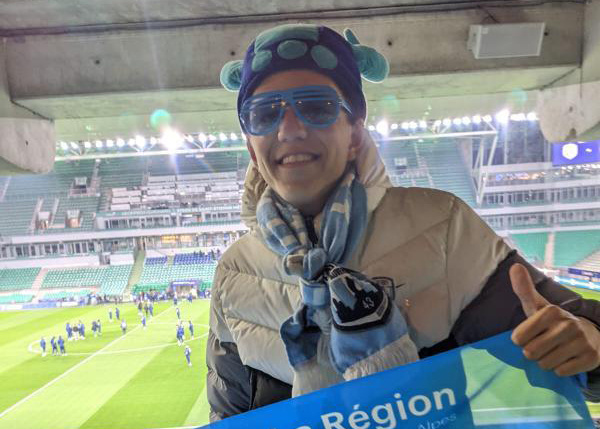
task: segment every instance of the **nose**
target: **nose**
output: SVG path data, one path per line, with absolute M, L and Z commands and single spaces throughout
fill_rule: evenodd
M 277 135 L 280 142 L 291 142 L 297 140 L 304 140 L 307 136 L 307 132 L 305 124 L 297 117 L 293 108 L 289 105 L 284 106 L 284 113 L 278 129 Z

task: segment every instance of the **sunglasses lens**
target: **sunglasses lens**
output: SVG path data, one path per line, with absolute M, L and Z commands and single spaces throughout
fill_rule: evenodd
M 274 128 L 279 118 L 281 109 L 281 103 L 272 103 L 268 104 L 260 103 L 262 104 L 257 104 L 246 110 L 242 114 L 242 118 L 244 125 L 250 134 L 259 135 L 264 135 Z
M 306 100 L 298 100 L 295 102 L 295 106 L 298 112 L 308 124 L 318 126 L 327 126 L 332 124 L 337 118 L 339 111 L 339 104 L 337 100 L 329 99 L 321 99 L 313 100 L 310 99 Z

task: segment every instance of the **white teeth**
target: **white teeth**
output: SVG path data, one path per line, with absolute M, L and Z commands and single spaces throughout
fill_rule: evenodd
M 293 155 L 289 155 L 285 157 L 282 159 L 281 164 L 286 164 L 293 163 L 297 162 L 310 161 L 316 158 L 316 156 L 315 155 L 305 154 L 295 154 Z

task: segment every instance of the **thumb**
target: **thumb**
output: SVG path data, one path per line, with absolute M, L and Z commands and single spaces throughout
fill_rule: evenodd
M 521 302 L 523 309 L 527 317 L 531 317 L 536 312 L 550 303 L 537 291 L 528 271 L 522 264 L 516 263 L 509 269 L 509 274 L 513 290 Z

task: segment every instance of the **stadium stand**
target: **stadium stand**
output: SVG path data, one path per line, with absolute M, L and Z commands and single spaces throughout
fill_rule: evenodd
M 147 265 L 163 265 L 167 263 L 168 256 L 163 256 L 165 257 L 152 257 L 146 258 L 144 262 L 146 266 Z
M 474 185 L 469 175 L 468 170 L 460 154 L 456 141 L 452 139 L 442 139 L 437 141 L 433 140 L 428 140 L 417 144 L 419 153 L 427 167 L 430 173 L 433 183 L 433 187 L 442 190 L 456 194 L 468 204 L 474 207 L 476 204 Z M 448 168 L 449 165 L 455 166 L 455 168 Z
M 144 265 L 143 271 L 138 283 L 140 285 L 162 283 L 168 283 L 175 280 L 198 280 L 202 282 L 212 282 L 216 268 L 216 262 L 205 263 L 162 265 Z
M 40 271 L 40 268 L 22 268 L 18 269 L 0 269 L 0 291 L 24 290 L 32 288 L 33 283 Z
M 582 269 L 600 272 L 600 251 L 596 251 L 596 252 L 592 254 L 578 263 L 577 263 L 576 267 Z
M 82 290 L 80 291 L 66 291 L 52 292 L 44 294 L 40 301 L 49 301 L 68 300 L 72 299 L 76 300 L 82 296 L 86 296 L 92 292 L 91 290 Z
M 0 235 L 10 236 L 27 234 L 32 220 L 37 201 L 36 199 L 29 199 L 25 200 L 13 200 L 0 202 L 0 213 L 2 214 L 0 217 Z
M 517 246 L 521 253 L 528 261 L 545 261 L 545 254 L 546 244 L 548 240 L 548 232 L 542 232 L 540 233 L 514 234 L 510 236 Z
M 204 264 L 208 264 L 212 262 L 212 258 L 208 255 L 202 255 L 198 253 L 186 253 L 182 254 L 176 254 L 173 261 L 173 265 L 185 265 Z
M 96 287 L 100 287 L 99 294 L 115 295 L 122 294 L 127 285 L 132 265 L 118 265 L 93 268 L 61 269 L 48 271 L 42 283 L 41 289 L 58 288 L 70 288 L 88 287 L 92 286 Z
M 13 294 L 9 295 L 4 295 L 0 296 L 0 304 L 6 304 L 27 303 L 29 302 L 33 299 L 34 295 L 30 294 Z
M 581 231 L 560 231 L 556 232 L 556 237 L 554 257 L 554 265 L 558 267 L 570 267 L 574 266 L 579 262 L 585 259 L 596 252 L 600 250 L 600 230 L 585 230 Z

